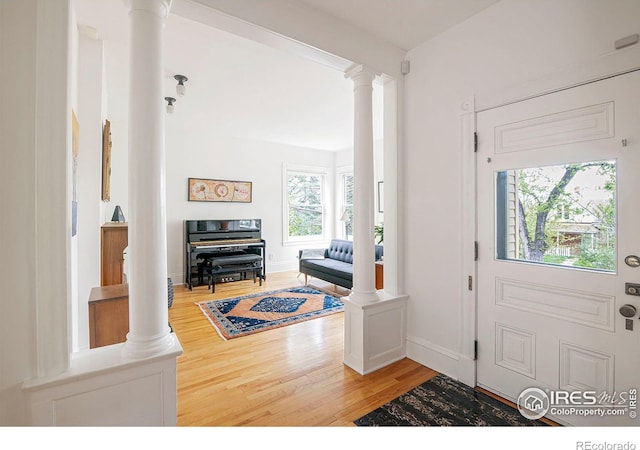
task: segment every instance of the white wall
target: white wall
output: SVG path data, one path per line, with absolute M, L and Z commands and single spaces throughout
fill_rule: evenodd
M 200 126 L 190 130 L 189 121 L 179 117 L 184 111 L 177 112 L 167 117 L 166 136 L 167 162 L 167 225 L 168 247 L 168 273 L 176 284 L 184 282 L 184 220 L 229 219 L 262 218 L 262 236 L 266 241 L 266 254 L 272 256 L 266 260 L 267 272 L 297 269 L 298 246 L 282 246 L 283 199 L 282 182 L 283 163 L 329 168 L 328 186 L 334 186 L 335 152 L 287 146 L 280 144 L 216 136 Z M 187 198 L 189 177 L 245 181 L 252 181 L 253 194 L 251 203 L 188 202 Z M 328 218 L 328 224 L 333 223 L 333 216 Z
M 78 235 L 74 235 L 72 230 L 70 259 L 71 261 L 71 278 L 70 282 L 71 290 L 71 309 L 70 313 L 71 335 L 71 344 L 73 349 L 77 350 L 77 343 L 79 332 L 79 312 L 78 308 L 79 300 L 78 289 L 75 288 L 79 282 Z M 79 34 L 76 25 L 75 11 L 72 9 L 70 13 L 71 17 L 70 38 L 70 53 L 69 57 L 70 65 L 69 72 L 70 104 L 73 112 L 78 116 L 78 75 L 79 65 L 78 61 L 79 45 Z M 71 177 L 73 180 L 73 165 L 77 164 L 77 160 L 74 164 L 72 156 L 72 162 Z M 75 199 L 72 193 L 72 200 L 77 200 L 77 190 Z M 72 191 L 74 186 L 71 186 Z M 77 179 L 77 172 L 75 176 Z
M 83 34 L 79 38 L 78 106 L 77 113 L 80 126 L 80 146 L 78 158 L 77 177 L 78 223 L 78 277 L 77 290 L 78 294 L 77 319 L 78 332 L 74 350 L 89 348 L 88 325 L 88 301 L 91 289 L 100 285 L 100 227 L 103 223 L 101 199 L 102 153 L 102 126 L 104 122 L 105 102 L 103 98 L 104 83 L 103 42 Z
M 282 246 L 282 217 L 283 212 L 282 179 L 283 163 L 322 167 L 329 169 L 328 186 L 333 187 L 337 153 L 329 151 L 290 146 L 282 144 L 220 136 L 189 116 L 189 111 L 183 108 L 166 117 L 166 169 L 168 273 L 176 285 L 184 282 L 184 220 L 231 219 L 262 218 L 262 236 L 266 241 L 268 258 L 266 262 L 267 272 L 296 270 L 298 249 L 302 246 Z M 188 178 L 200 178 L 248 181 L 253 182 L 253 197 L 251 203 L 188 202 Z M 103 222 L 109 221 L 116 205 L 121 205 L 126 220 L 129 211 L 127 197 L 128 187 L 127 134 L 126 123 L 114 122 L 111 183 L 111 201 L 103 204 L 105 208 Z M 330 205 L 328 223 L 334 224 L 333 205 Z M 332 237 L 335 231 L 332 227 L 328 233 Z
M 1 162 L 0 167 L 0 197 L 2 210 L 12 212 L 0 215 L 2 248 L 4 256 L 0 273 L 3 289 L 0 304 L 3 319 L 0 328 L 0 425 L 19 425 L 25 422 L 25 413 L 21 388 L 22 380 L 35 374 L 35 349 L 33 341 L 35 326 L 33 315 L 35 298 L 34 285 L 28 281 L 32 276 L 35 241 L 35 173 L 33 169 L 35 162 L 35 105 L 36 1 L 13 0 L 0 2 L 0 83 L 4 107 L 0 109 Z M 20 46 L 12 45 L 19 41 Z
M 55 4 L 38 0 L 5 0 L 0 3 L 0 76 L 3 104 L 0 117 L 1 153 L 0 176 L 1 208 L 11 214 L 3 214 L 1 247 L 7 256 L 0 271 L 3 292 L 0 303 L 3 313 L 3 321 L 0 327 L 0 425 L 23 425 L 27 423 L 25 400 L 21 387 L 24 380 L 58 374 L 68 368 L 70 347 L 71 263 L 71 106 L 74 94 L 71 88 L 71 70 L 74 63 L 71 54 L 72 32 L 69 27 L 71 20 L 69 1 L 62 1 Z
M 412 71 L 406 78 L 405 102 L 406 126 L 405 130 L 404 191 L 406 195 L 405 244 L 405 286 L 410 298 L 408 313 L 408 355 L 424 364 L 456 376 L 456 358 L 460 348 L 459 342 L 462 289 L 466 289 L 466 274 L 462 273 L 460 260 L 462 167 L 460 149 L 460 103 L 471 95 L 483 95 L 484 100 L 506 88 L 525 94 L 525 83 L 574 65 L 593 62 L 614 51 L 614 40 L 640 31 L 640 2 L 633 0 L 607 2 L 588 0 L 504 0 L 408 53 Z

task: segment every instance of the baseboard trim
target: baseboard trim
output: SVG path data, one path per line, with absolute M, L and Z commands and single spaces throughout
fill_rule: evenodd
M 299 262 L 296 260 L 292 261 L 278 262 L 271 262 L 267 261 L 266 264 L 267 274 L 270 273 L 282 272 L 298 270 L 299 266 Z
M 406 345 L 406 353 L 407 357 L 427 367 L 444 374 L 456 380 L 464 381 L 469 377 L 464 377 L 460 379 L 461 372 L 460 367 L 461 360 L 463 356 L 448 349 L 414 336 L 407 336 Z

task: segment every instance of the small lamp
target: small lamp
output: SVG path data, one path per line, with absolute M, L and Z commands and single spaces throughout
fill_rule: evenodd
M 112 222 L 125 222 L 125 218 L 121 208 L 118 204 L 118 206 L 116 206 L 112 217 Z
M 165 101 L 167 101 L 166 113 L 173 114 L 174 110 L 174 104 L 176 100 L 175 98 L 171 97 L 165 97 Z
M 184 84 L 188 79 L 186 76 L 182 75 L 175 75 L 174 77 L 178 82 L 177 86 L 176 87 L 176 92 L 178 96 L 183 97 L 185 94 L 186 88 Z

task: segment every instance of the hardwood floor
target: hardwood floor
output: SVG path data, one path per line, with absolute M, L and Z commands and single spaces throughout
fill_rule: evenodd
M 353 426 L 352 421 L 435 376 L 436 372 L 407 358 L 363 377 L 343 364 L 343 312 L 338 314 L 226 341 L 221 339 L 213 327 L 195 304 L 199 301 L 232 297 L 249 293 L 280 289 L 303 284 L 295 272 L 269 274 L 262 287 L 252 281 L 243 281 L 217 285 L 215 295 L 202 286 L 190 291 L 183 286 L 176 286 L 173 306 L 169 310 L 170 323 L 185 350 L 178 360 L 178 426 Z M 317 287 L 334 290 L 333 286 L 313 279 Z M 338 294 L 344 295 L 348 292 L 339 288 Z

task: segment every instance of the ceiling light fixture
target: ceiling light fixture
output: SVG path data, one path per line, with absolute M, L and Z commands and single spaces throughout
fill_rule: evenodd
M 184 84 L 188 79 L 186 76 L 182 75 L 175 75 L 174 77 L 178 82 L 176 89 L 177 94 L 181 97 L 185 95 L 185 91 L 186 89 Z
M 171 97 L 164 97 L 165 101 L 167 101 L 166 113 L 173 114 L 174 110 L 174 103 L 176 100 L 175 98 Z

